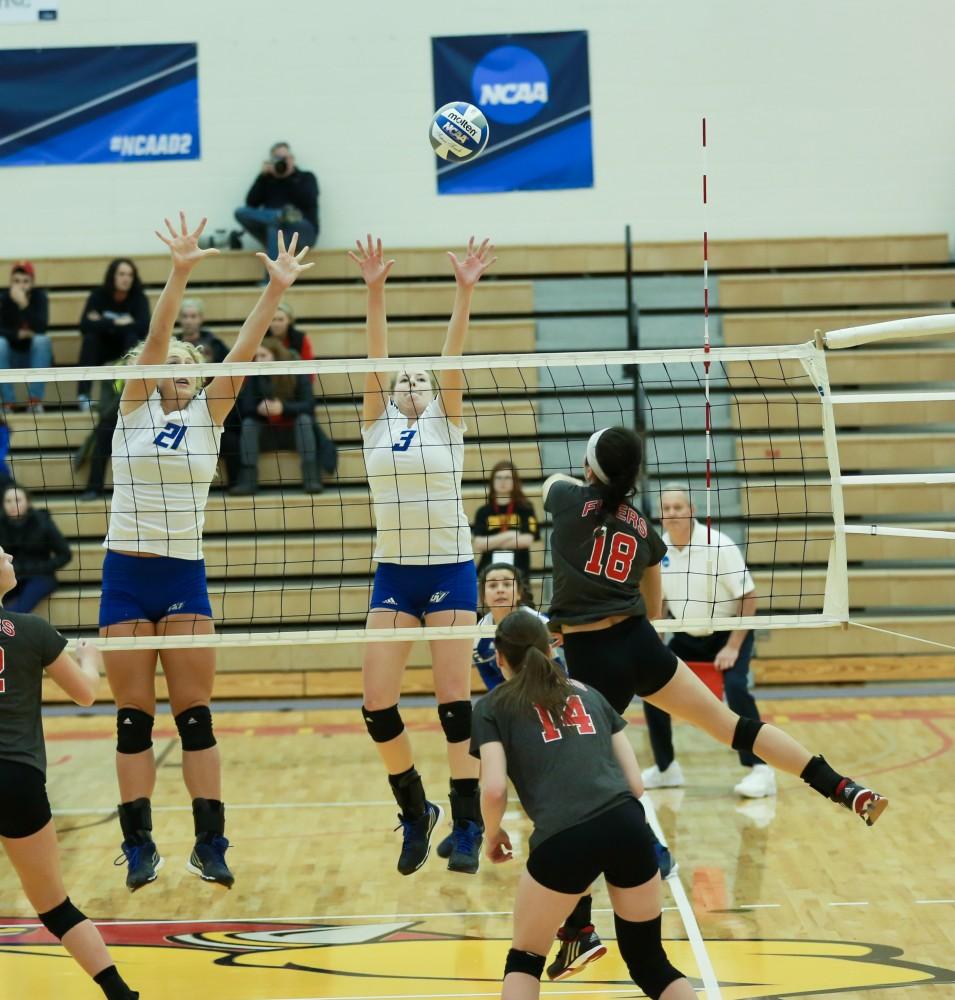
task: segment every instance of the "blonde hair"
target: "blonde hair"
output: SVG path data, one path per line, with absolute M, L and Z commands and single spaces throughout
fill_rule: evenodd
M 194 364 L 206 363 L 207 359 L 201 348 L 187 342 L 175 338 L 170 341 L 167 351 L 167 357 L 176 357 L 181 363 Z M 118 364 L 136 365 L 145 346 L 145 340 L 137 344 L 125 354 Z M 194 384 L 194 396 L 200 391 L 203 385 L 203 378 L 197 377 L 192 380 Z
M 204 304 L 201 298 L 195 297 L 191 297 L 183 299 L 183 300 L 180 306 L 180 313 L 186 309 L 195 309 L 199 314 L 204 316 Z
M 290 325 L 293 325 L 296 317 L 293 309 L 287 301 L 282 300 L 275 309 L 284 313 L 288 318 L 290 322 Z

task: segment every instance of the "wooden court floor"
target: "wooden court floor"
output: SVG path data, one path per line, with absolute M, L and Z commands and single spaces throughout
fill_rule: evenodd
M 179 775 L 180 754 L 169 715 L 159 717 L 155 742 L 162 766 L 154 802 L 155 836 L 167 863 L 155 884 L 130 897 L 123 886 L 124 869 L 111 865 L 118 852 L 110 717 L 48 718 L 49 779 L 71 897 L 101 925 L 123 972 L 146 1000 L 462 999 L 496 996 L 510 930 L 509 909 L 529 827 L 514 803 L 507 820 L 519 861 L 468 876 L 449 873 L 436 855 L 409 879 L 396 874 L 395 810 L 356 709 L 219 712 L 217 729 L 226 767 L 230 857 L 238 882 L 231 893 L 202 883 L 183 870 L 191 839 L 191 812 Z M 725 1000 L 810 996 L 934 1000 L 955 997 L 955 752 L 955 697 L 831 698 L 765 702 L 764 716 L 779 722 L 842 770 L 870 781 L 893 802 L 873 830 L 785 775 L 777 799 L 742 804 L 731 791 L 740 773 L 733 754 L 682 725 L 675 732 L 688 787 L 653 794 L 658 816 L 680 866 L 679 874 Z M 99 993 L 38 927 L 5 859 L 0 858 L 0 1000 L 95 1000 Z M 543 987 L 549 997 L 639 997 L 613 947 L 607 957 L 575 979 Z M 434 798 L 446 789 L 441 734 L 432 709 L 408 709 L 423 774 Z M 667 891 L 664 930 L 674 964 L 699 978 L 683 920 Z M 597 929 L 609 940 L 614 926 L 601 888 L 595 899 Z M 649 758 L 639 709 L 630 732 L 643 763 Z

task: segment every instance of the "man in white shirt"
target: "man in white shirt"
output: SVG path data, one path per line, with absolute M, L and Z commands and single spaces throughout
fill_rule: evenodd
M 711 529 L 708 544 L 706 527 L 699 523 L 687 488 L 678 484 L 666 485 L 661 494 L 661 519 L 668 551 L 661 564 L 664 596 L 669 615 L 677 619 L 752 616 L 756 611 L 756 589 L 739 548 L 726 534 Z M 759 720 L 760 716 L 749 686 L 749 669 L 754 643 L 753 632 L 743 629 L 715 632 L 711 629 L 699 628 L 672 634 L 669 644 L 674 653 L 686 662 L 711 662 L 723 673 L 725 694 L 728 706 L 742 717 Z M 684 778 L 673 749 L 671 717 L 666 713 L 644 701 L 644 709 L 655 765 L 642 773 L 646 788 L 675 787 L 684 785 Z M 749 772 L 735 787 L 736 793 L 749 799 L 776 795 L 774 771 L 751 751 L 739 751 L 740 762 Z

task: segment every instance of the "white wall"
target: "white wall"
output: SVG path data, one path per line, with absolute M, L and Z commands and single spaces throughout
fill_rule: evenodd
M 0 27 L 0 48 L 190 41 L 199 42 L 203 158 L 195 162 L 0 169 L 0 257 L 135 252 L 157 249 L 152 230 L 161 218 L 181 206 L 226 227 L 272 140 L 289 138 L 301 164 L 318 172 L 322 188 L 322 246 L 344 246 L 371 227 L 394 245 L 455 245 L 471 232 L 490 233 L 498 243 L 617 240 L 628 220 L 640 239 L 693 239 L 701 233 L 699 117 L 706 112 L 710 125 L 710 233 L 715 237 L 946 231 L 955 217 L 955 112 L 951 44 L 955 29 L 955 4 L 949 0 L 791 0 L 785 3 L 762 0 L 590 0 L 489 0 L 473 5 L 430 0 L 349 2 L 320 0 L 62 0 L 59 23 Z M 433 106 L 429 36 L 582 28 L 589 30 L 596 176 L 593 190 L 438 198 L 426 131 Z

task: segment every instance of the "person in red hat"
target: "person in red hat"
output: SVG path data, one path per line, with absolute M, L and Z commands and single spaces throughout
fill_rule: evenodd
M 30 261 L 21 261 L 14 264 L 11 271 L 9 287 L 0 294 L 0 369 L 19 368 L 52 368 L 52 343 L 46 332 L 48 325 L 48 299 L 45 291 L 35 287 L 35 269 Z M 29 406 L 35 412 L 42 412 L 46 383 L 35 382 L 28 385 Z M 13 409 L 15 399 L 14 386 L 3 383 L 0 387 L 0 398 L 5 409 Z

